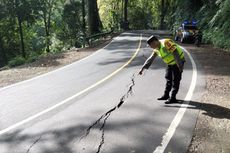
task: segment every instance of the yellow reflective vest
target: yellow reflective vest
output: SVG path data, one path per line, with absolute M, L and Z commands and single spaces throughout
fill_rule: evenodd
M 160 57 L 161 57 L 164 62 L 169 65 L 173 65 L 177 63 L 176 62 L 173 54 L 174 51 L 178 51 L 179 58 L 182 60 L 184 59 L 184 54 L 182 49 L 175 43 L 170 39 L 163 39 L 159 41 L 161 42 L 161 44 L 160 49 L 155 49 L 156 54 Z

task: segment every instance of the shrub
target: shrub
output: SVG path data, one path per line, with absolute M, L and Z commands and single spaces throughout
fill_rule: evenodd
M 26 63 L 26 59 L 20 56 L 18 56 L 14 58 L 8 62 L 9 67 L 13 67 L 21 65 L 25 63 Z

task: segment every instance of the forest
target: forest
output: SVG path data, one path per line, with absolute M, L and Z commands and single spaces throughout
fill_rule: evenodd
M 89 40 L 92 38 L 104 37 L 104 34 L 116 33 L 128 30 L 159 29 L 162 30 L 166 29 L 174 32 L 184 20 L 189 20 L 196 19 L 203 34 L 203 42 L 215 45 L 214 46 L 229 50 L 230 48 L 230 0 L 0 0 L 0 67 L 7 66 L 14 66 L 33 61 L 46 54 L 62 52 L 72 47 L 80 48 L 90 45 Z

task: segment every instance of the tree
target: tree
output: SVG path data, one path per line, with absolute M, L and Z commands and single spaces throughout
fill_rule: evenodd
M 165 12 L 166 14 L 165 9 L 165 0 L 161 0 L 161 9 L 160 22 L 160 29 L 164 29 L 164 24 Z
M 91 35 L 97 33 L 99 33 L 101 28 L 102 28 L 102 25 L 100 19 L 99 13 L 98 11 L 97 0 L 87 0 L 88 6 L 88 18 L 89 34 Z
M 124 25 L 123 25 L 125 30 L 128 30 L 129 28 L 128 15 L 128 0 L 124 0 Z
M 38 4 L 40 7 L 40 12 L 39 10 L 42 19 L 44 23 L 46 38 L 46 52 L 50 52 L 51 38 L 51 28 L 52 24 L 51 17 L 53 14 L 52 14 L 56 4 L 57 4 L 57 1 L 55 0 L 38 0 Z
M 84 31 L 81 22 L 81 8 L 82 10 L 81 5 L 79 1 L 70 0 L 69 2 L 65 3 L 63 13 L 63 20 L 67 25 L 66 29 L 68 32 L 68 34 L 67 34 L 71 41 L 71 46 L 75 45 L 75 47 L 80 47 L 81 45 L 79 41 L 78 43 L 77 37 L 79 37 L 85 32 L 81 32 Z
M 0 17 L 0 67 L 5 66 L 3 65 L 7 64 L 7 59 L 6 52 L 4 46 L 3 37 L 3 33 L 2 29 L 5 29 L 3 28 L 4 24 L 4 21 L 3 21 L 5 17 L 6 13 L 6 7 L 4 7 L 4 5 L 2 1 L 0 1 L 0 10 L 1 8 Z
M 2 35 L 0 33 L 0 67 L 5 66 L 3 65 L 7 64 L 7 58 L 5 49 L 3 45 Z
M 30 2 L 29 0 L 15 0 L 11 1 L 7 1 L 5 4 L 9 13 L 11 18 L 16 18 L 17 20 L 19 34 L 20 38 L 21 50 L 22 55 L 25 59 L 26 55 L 25 48 L 23 28 L 23 22 L 28 21 L 28 22 L 32 20 L 32 12 Z
M 123 1 L 124 0 L 99 0 L 98 3 L 99 9 L 99 13 L 101 17 L 102 23 L 105 30 L 120 30 L 121 24 L 123 21 L 123 16 L 124 8 L 122 7 Z
M 85 15 L 86 14 L 85 9 L 85 0 L 82 0 L 81 7 L 82 5 L 82 22 L 83 36 L 83 47 L 85 47 L 86 35 L 86 28 Z

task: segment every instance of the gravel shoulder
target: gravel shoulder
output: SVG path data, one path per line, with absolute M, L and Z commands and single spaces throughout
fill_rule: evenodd
M 194 131 L 192 140 L 189 148 L 187 153 L 229 153 L 230 151 L 230 93 L 230 52 L 224 51 L 220 49 L 213 47 L 209 45 L 204 45 L 198 48 L 191 45 L 185 45 L 186 49 L 188 49 L 197 59 L 200 63 L 203 69 L 205 74 L 206 86 L 205 92 L 200 100 L 201 104 L 197 122 Z
M 199 102 L 202 103 L 195 129 L 194 130 L 194 134 L 189 148 L 188 153 L 230 153 L 230 94 L 230 53 L 213 47 L 209 45 L 203 45 L 198 48 L 193 45 L 188 45 L 188 44 L 184 46 L 188 50 L 196 57 L 201 64 L 205 72 L 206 83 L 206 87 L 205 92 Z M 97 50 L 104 47 L 110 42 L 112 38 L 108 38 L 100 43 L 100 44 L 95 47 L 79 49 L 72 49 L 63 53 L 55 55 L 51 54 L 36 61 L 32 63 L 17 67 L 0 71 L 0 88 L 25 80 L 29 79 L 34 77 L 54 70 L 63 66 L 71 63 L 81 59 L 93 53 Z

